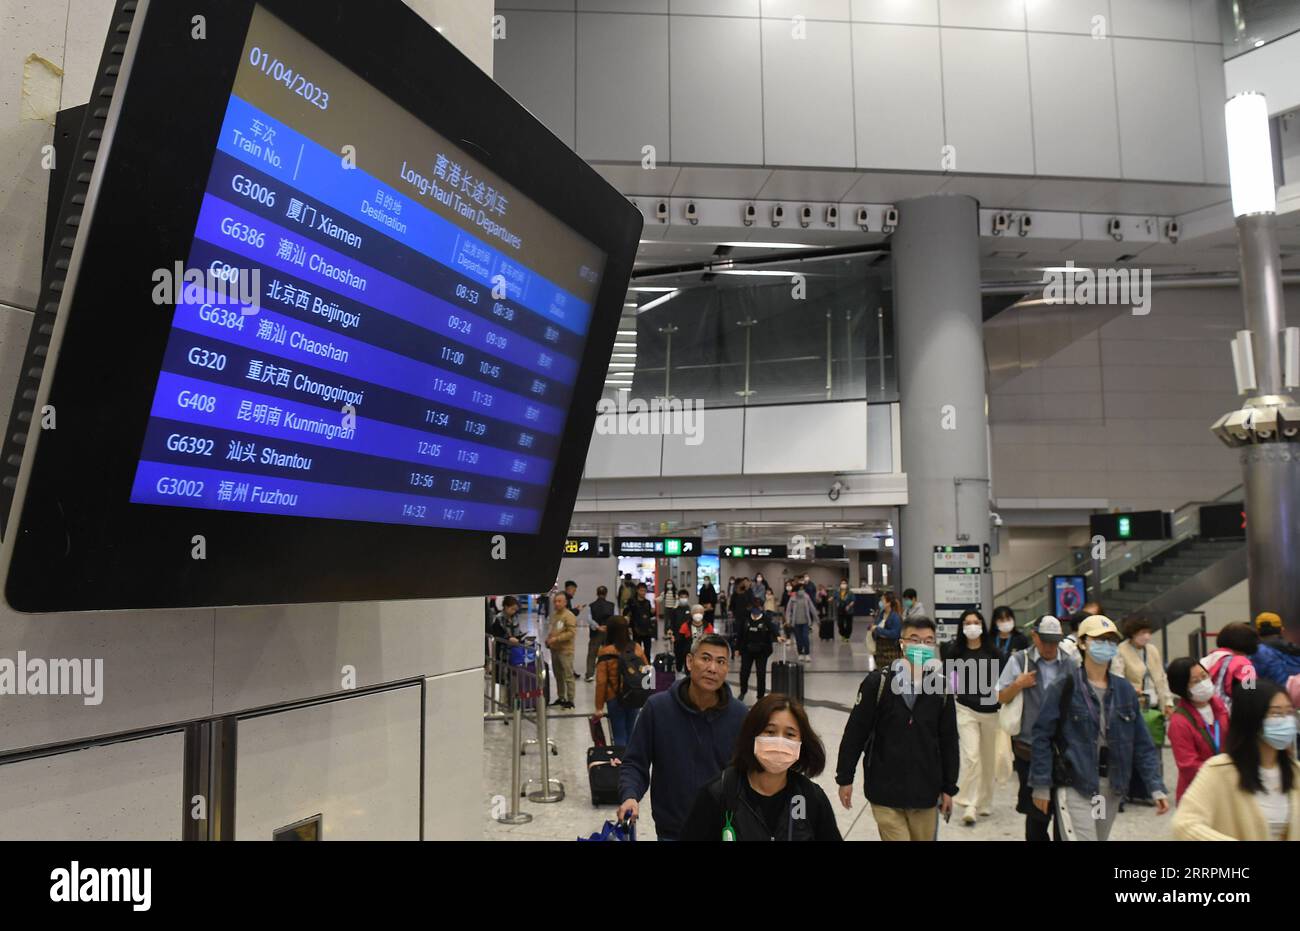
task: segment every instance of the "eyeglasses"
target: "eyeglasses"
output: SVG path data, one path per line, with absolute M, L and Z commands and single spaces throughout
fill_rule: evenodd
M 924 645 L 933 646 L 936 642 L 934 638 L 924 639 L 916 635 L 907 637 L 902 641 L 905 643 L 915 645 Z

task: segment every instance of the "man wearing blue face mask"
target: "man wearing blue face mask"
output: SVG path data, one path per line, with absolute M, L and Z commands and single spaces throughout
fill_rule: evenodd
M 868 674 L 860 687 L 840 744 L 835 778 L 842 807 L 852 808 L 853 783 L 858 760 L 863 757 L 865 791 L 882 840 L 927 841 L 937 838 L 938 815 L 950 816 L 960 765 L 955 699 L 946 690 L 941 666 L 937 666 L 937 634 L 934 622 L 924 616 L 902 621 L 901 642 L 904 658 Z
M 1049 687 L 1034 724 L 1029 779 L 1035 806 L 1046 815 L 1055 800 L 1057 838 L 1065 840 L 1107 840 L 1126 789 L 1136 768 L 1150 791 L 1159 815 L 1170 810 L 1159 766 L 1159 755 L 1141 714 L 1137 693 L 1127 679 L 1109 672 L 1120 641 L 1120 631 L 1108 617 L 1097 615 L 1084 619 L 1077 632 L 1083 665 Z

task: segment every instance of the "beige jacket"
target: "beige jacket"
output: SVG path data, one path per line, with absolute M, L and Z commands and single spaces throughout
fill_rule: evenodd
M 1131 640 L 1125 640 L 1119 645 L 1117 654 L 1111 665 L 1111 672 L 1128 680 L 1141 697 L 1147 694 L 1146 689 L 1154 685 L 1157 694 L 1158 702 L 1149 708 L 1163 710 L 1174 705 L 1174 698 L 1170 692 L 1161 654 L 1154 642 L 1149 642 L 1145 647 L 1146 662 L 1144 666 L 1143 651 L 1134 645 Z M 1147 671 L 1150 675 L 1150 681 L 1145 680 Z
M 566 609 L 558 613 L 552 615 L 548 644 L 552 652 L 573 654 L 575 650 L 575 640 L 578 624 L 575 615 L 570 611 Z
M 1237 769 L 1228 754 L 1219 754 L 1206 761 L 1180 801 L 1172 823 L 1174 838 L 1182 840 L 1269 840 L 1266 822 L 1255 797 L 1240 789 Z M 1284 758 L 1292 766 L 1293 782 L 1289 795 L 1290 817 L 1287 840 L 1300 840 L 1300 765 Z

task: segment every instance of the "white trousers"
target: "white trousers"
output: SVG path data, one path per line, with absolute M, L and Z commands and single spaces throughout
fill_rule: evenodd
M 999 726 L 997 713 L 979 713 L 958 702 L 956 709 L 960 754 L 959 794 L 953 803 L 960 808 L 974 808 L 980 812 L 990 811 L 1000 743 L 1009 739 Z

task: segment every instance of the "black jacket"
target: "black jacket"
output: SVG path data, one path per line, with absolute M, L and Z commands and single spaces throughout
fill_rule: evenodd
M 634 636 L 639 638 L 653 637 L 655 633 L 655 622 L 653 614 L 653 609 L 648 599 L 639 599 L 635 597 L 625 605 L 624 613 L 628 619 Z
M 1031 645 L 1028 637 L 1019 630 L 1013 630 L 1010 635 L 1009 650 L 1007 641 L 997 639 L 1003 636 L 1000 631 L 995 630 L 985 638 L 999 656 L 999 672 L 1004 667 L 1012 654 L 1028 650 Z
M 741 627 L 748 621 L 751 607 L 755 600 L 752 588 L 742 592 L 738 591 L 732 595 L 728 607 L 737 626 Z
M 858 760 L 866 751 L 867 757 L 863 764 L 866 797 L 874 804 L 892 808 L 926 809 L 937 806 L 941 792 L 954 797 L 958 792 L 959 756 L 955 702 L 950 694 L 918 694 L 911 710 L 902 695 L 895 692 L 892 674 L 886 675 L 881 688 L 882 671 L 870 672 L 861 685 L 840 744 L 835 780 L 838 786 L 852 785 Z
M 698 595 L 700 604 L 704 606 L 708 609 L 711 605 L 715 610 L 719 603 L 717 591 L 711 583 L 707 583 L 700 588 Z
M 615 611 L 615 604 L 605 599 L 598 598 L 589 605 L 592 620 L 599 625 L 605 625 L 610 617 L 614 615 Z
M 725 827 L 730 824 L 737 841 L 842 841 L 831 804 L 824 791 L 809 778 L 799 773 L 789 772 L 786 788 L 768 800 L 755 792 L 746 778 L 730 765 L 700 790 L 682 829 L 680 841 L 720 841 Z
M 769 656 L 773 651 L 773 645 L 779 635 L 774 623 L 765 612 L 762 618 L 756 619 L 746 616 L 738 630 L 738 646 L 743 652 L 753 656 Z

